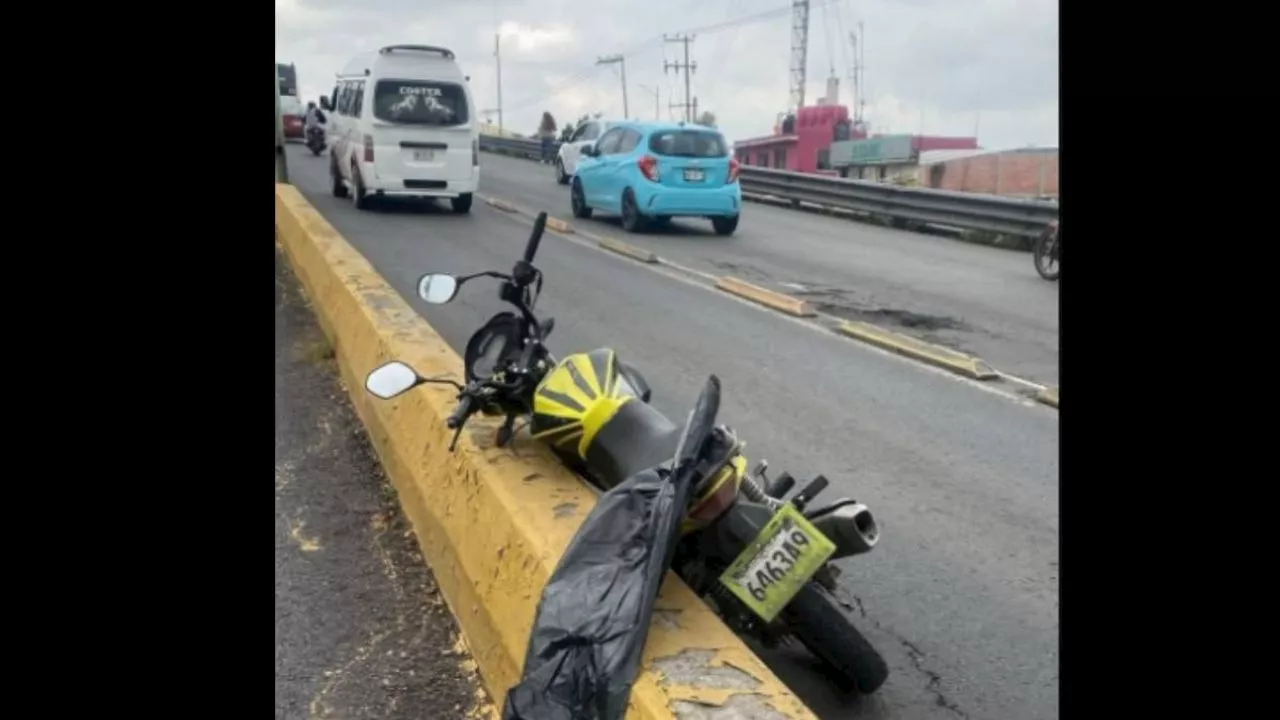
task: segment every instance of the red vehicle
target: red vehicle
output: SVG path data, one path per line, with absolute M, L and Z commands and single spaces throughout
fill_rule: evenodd
M 291 95 L 280 95 L 280 104 L 284 135 L 285 139 L 296 139 L 300 140 L 304 138 L 304 121 L 305 109 L 298 97 Z

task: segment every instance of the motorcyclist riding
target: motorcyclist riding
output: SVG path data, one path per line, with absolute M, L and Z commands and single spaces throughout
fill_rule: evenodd
M 322 130 L 327 121 L 326 117 L 313 101 L 308 103 L 305 116 L 304 125 L 305 130 L 308 134 L 314 128 L 319 128 Z

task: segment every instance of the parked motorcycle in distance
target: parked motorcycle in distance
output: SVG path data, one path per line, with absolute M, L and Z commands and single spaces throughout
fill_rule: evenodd
M 822 508 L 812 503 L 829 481 L 819 474 L 792 495 L 797 480 L 785 472 L 769 478 L 763 461 L 749 473 L 743 443 L 730 428 L 717 424 L 696 456 L 700 458 L 672 567 L 734 631 L 771 645 L 794 637 L 835 671 L 838 684 L 865 694 L 875 692 L 889 676 L 886 661 L 854 625 L 851 607 L 835 596 L 838 570 L 830 561 L 870 552 L 879 541 L 879 529 L 866 505 L 844 498 Z M 426 274 L 418 281 L 418 297 L 430 304 L 450 303 L 463 283 L 482 277 L 501 280 L 500 297 L 519 312 L 499 312 L 470 338 L 463 354 L 465 386 L 451 380 L 422 377 L 406 363 L 392 360 L 369 373 L 365 389 L 377 398 L 390 399 L 426 382 L 452 384 L 458 391 L 458 404 L 445 423 L 457 435 L 474 412 L 506 418 L 496 437 L 500 447 L 512 440 L 516 419 L 528 419 L 531 437 L 546 443 L 567 466 L 604 491 L 612 489 L 634 475 L 656 467 L 669 466 L 677 453 L 682 428 L 649 404 L 651 390 L 643 376 L 608 347 L 555 359 L 545 345 L 555 319 L 536 317 L 533 310 L 543 285 L 543 273 L 532 264 L 548 215 L 540 212 L 523 255 L 509 274 L 487 271 L 459 277 L 441 273 Z
M 1050 281 L 1057 281 L 1060 276 L 1060 254 L 1061 248 L 1059 227 L 1060 223 L 1055 220 L 1040 236 L 1037 240 L 1033 250 L 1033 257 L 1036 270 L 1041 277 Z
M 312 127 L 307 131 L 306 146 L 312 151 L 314 155 L 319 156 L 324 150 L 326 146 L 325 131 L 323 127 L 317 125 Z

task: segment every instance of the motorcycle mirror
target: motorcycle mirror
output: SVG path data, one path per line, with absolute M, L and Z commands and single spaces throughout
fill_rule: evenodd
M 546 339 L 551 333 L 555 325 L 555 317 L 548 317 L 540 323 L 542 334 L 542 339 Z
M 391 399 L 411 389 L 420 383 L 421 379 L 415 370 L 404 362 L 394 361 L 383 365 L 370 372 L 366 379 L 366 390 L 375 396 L 384 399 Z
M 418 282 L 418 295 L 424 301 L 431 304 L 445 304 L 453 300 L 459 286 L 459 281 L 455 276 L 443 274 L 426 274 Z

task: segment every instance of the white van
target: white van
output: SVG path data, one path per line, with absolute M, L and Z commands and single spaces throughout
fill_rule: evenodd
M 354 195 L 356 207 L 365 210 L 373 199 L 386 196 L 449 198 L 455 213 L 469 213 L 479 179 L 478 126 L 468 80 L 459 69 L 453 51 L 439 47 L 419 45 L 392 45 L 356 58 L 345 66 L 331 97 L 321 99 L 323 108 L 328 111 L 326 129 L 330 145 L 332 190 L 334 197 Z

